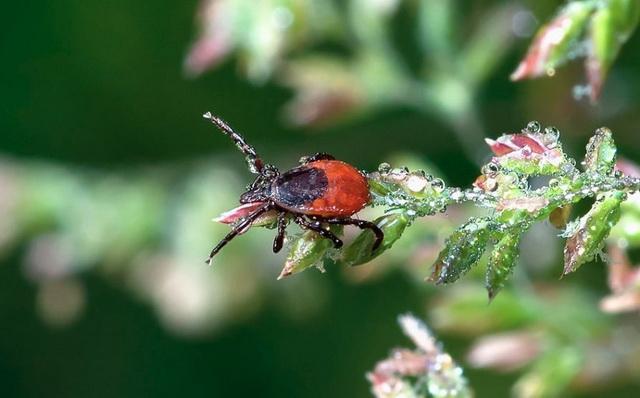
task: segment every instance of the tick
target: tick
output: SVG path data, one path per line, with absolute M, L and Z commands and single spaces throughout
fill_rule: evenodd
M 365 175 L 354 167 L 325 153 L 320 153 L 300 159 L 300 165 L 283 173 L 271 164 L 265 164 L 250 145 L 224 121 L 208 112 L 202 116 L 208 119 L 226 135 L 230 137 L 245 157 L 250 171 L 258 175 L 240 197 L 239 202 L 251 211 L 237 222 L 229 233 L 214 247 L 206 261 L 210 265 L 212 259 L 227 243 L 250 227 L 252 223 L 267 212 L 277 212 L 277 233 L 273 243 L 273 253 L 279 252 L 283 246 L 286 228 L 291 220 L 302 228 L 314 231 L 324 238 L 331 240 L 335 248 L 340 248 L 344 243 L 329 229 L 329 225 L 353 225 L 363 229 L 370 229 L 376 237 L 372 250 L 378 249 L 384 237 L 382 230 L 375 223 L 351 217 L 366 206 L 370 200 L 369 186 Z

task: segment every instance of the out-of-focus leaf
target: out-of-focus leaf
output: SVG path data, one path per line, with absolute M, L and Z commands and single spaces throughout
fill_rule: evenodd
M 602 86 L 610 68 L 621 48 L 637 25 L 640 14 L 640 6 L 637 0 L 609 0 L 606 5 L 597 10 L 591 20 L 590 35 L 591 43 L 589 56 L 586 62 L 587 76 L 591 90 L 590 94 L 592 101 L 596 101 L 600 94 Z
M 433 271 L 429 280 L 438 284 L 444 284 L 454 282 L 471 269 L 480 259 L 484 252 L 490 236 L 490 222 L 485 219 L 473 218 L 453 233 L 447 240 L 444 248 L 440 253 L 433 267 Z
M 539 30 L 525 57 L 511 76 L 511 80 L 515 81 L 527 78 L 537 77 L 545 74 L 570 59 L 570 52 L 585 29 L 594 7 L 593 2 L 579 2 L 573 1 L 564 6 L 554 19 Z
M 281 75 L 283 83 L 295 90 L 296 96 L 287 106 L 286 111 L 288 119 L 296 125 L 319 125 L 344 119 L 356 113 L 362 109 L 366 97 L 360 76 L 353 70 L 353 66 L 341 60 L 329 57 L 317 56 L 310 56 L 289 62 Z
M 399 317 L 399 322 L 405 334 L 412 339 L 416 346 L 416 350 L 402 349 L 397 349 L 392 352 L 391 356 L 377 363 L 374 370 L 366 375 L 372 386 L 372 391 L 376 398 L 471 398 L 473 394 L 464 375 L 462 370 L 448 353 L 444 352 L 440 345 L 433 336 L 431 332 L 423 322 L 411 315 L 403 315 Z
M 590 32 L 591 38 L 591 50 L 586 63 L 587 75 L 591 91 L 590 90 L 591 99 L 594 101 L 598 98 L 602 88 L 603 83 L 620 47 L 616 35 L 616 27 L 613 22 L 612 11 L 608 8 L 600 8 L 594 15 L 592 19 Z
M 616 26 L 618 32 L 621 37 L 621 41 L 625 41 L 628 37 L 635 29 L 640 19 L 640 3 L 636 0 L 608 0 L 608 6 L 612 14 L 613 22 Z
M 518 398 L 551 398 L 561 396 L 567 386 L 578 373 L 582 367 L 583 361 L 583 355 L 577 347 L 566 346 L 547 350 L 544 355 L 535 364 L 532 370 L 525 374 L 517 383 L 514 387 L 514 396 Z
M 451 332 L 466 336 L 475 336 L 493 331 L 518 328 L 533 322 L 539 321 L 544 311 L 537 303 L 525 294 L 517 294 L 510 290 L 505 290 L 488 305 L 486 298 L 483 294 L 483 288 L 477 283 L 468 283 L 460 282 L 449 287 L 430 304 L 430 322 L 434 328 Z
M 575 227 L 573 227 L 567 240 L 564 251 L 564 265 L 563 276 L 574 271 L 585 263 L 592 260 L 600 251 L 613 226 L 620 219 L 620 205 L 626 197 L 625 193 L 620 191 L 616 191 L 608 194 L 594 204 L 588 213 L 581 218 Z
M 473 85 L 484 81 L 504 61 L 504 57 L 508 52 L 514 39 L 512 32 L 513 17 L 518 11 L 518 7 L 511 3 L 499 3 L 495 8 L 486 11 L 486 15 L 482 18 L 478 26 L 467 42 L 459 62 L 459 69 L 464 74 L 466 83 Z M 435 3 L 427 0 L 423 3 Z
M 410 218 L 403 212 L 384 215 L 373 222 L 384 232 L 384 237 L 382 242 L 378 248 L 374 251 L 372 249 L 375 242 L 375 234 L 370 230 L 365 230 L 361 232 L 351 244 L 342 250 L 342 259 L 345 264 L 352 266 L 363 264 L 377 257 L 392 246 L 401 236 L 405 229 L 409 224 Z

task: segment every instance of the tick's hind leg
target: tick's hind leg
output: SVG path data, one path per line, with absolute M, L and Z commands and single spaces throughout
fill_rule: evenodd
M 300 157 L 299 163 L 302 165 L 308 164 L 308 163 L 321 160 L 335 160 L 335 157 L 327 153 L 316 153 L 316 154 L 309 156 L 305 156 L 301 158 Z
M 296 216 L 294 219 L 295 222 L 303 228 L 311 230 L 316 232 L 325 238 L 330 239 L 333 243 L 335 248 L 340 248 L 343 244 L 342 240 L 330 231 L 322 227 L 322 222 L 317 220 L 308 221 L 305 217 L 301 216 Z
M 274 240 L 273 245 L 273 252 L 278 253 L 282 249 L 284 241 L 285 236 L 285 232 L 287 225 L 287 218 L 286 220 L 287 214 L 283 212 L 278 215 L 277 226 L 277 234 Z
M 330 224 L 349 225 L 353 225 L 358 227 L 361 229 L 367 229 L 371 230 L 374 234 L 376 239 L 372 247 L 372 251 L 375 251 L 381 244 L 384 238 L 384 234 L 382 230 L 375 224 L 371 222 L 365 220 L 361 220 L 350 218 L 336 218 L 332 219 L 327 219 L 324 221 Z

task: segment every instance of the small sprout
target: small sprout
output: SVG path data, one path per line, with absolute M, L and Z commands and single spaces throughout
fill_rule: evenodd
M 522 133 L 504 135 L 495 140 L 486 138 L 485 140 L 495 155 L 492 162 L 496 164 L 502 169 L 529 175 L 547 175 L 557 173 L 561 168 L 567 159 L 562 151 L 558 146 L 557 141 L 546 133 L 540 133 L 540 126 L 538 122 L 530 122 L 528 126 L 524 129 Z

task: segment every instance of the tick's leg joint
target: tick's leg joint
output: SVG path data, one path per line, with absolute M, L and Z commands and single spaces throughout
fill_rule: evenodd
M 328 224 L 350 225 L 354 225 L 361 229 L 367 229 L 371 230 L 374 234 L 376 239 L 372 247 L 372 251 L 375 251 L 382 243 L 384 238 L 384 234 L 382 230 L 375 224 L 369 221 L 350 218 L 335 218 L 325 220 Z
M 284 211 L 278 214 L 277 229 L 277 233 L 273 243 L 273 252 L 278 253 L 282 249 L 284 242 L 285 235 L 285 231 L 287 226 L 287 215 Z
M 311 230 L 316 232 L 325 238 L 330 239 L 333 243 L 335 248 L 339 248 L 343 246 L 342 240 L 337 237 L 334 233 L 329 230 L 322 227 L 322 223 L 318 220 L 308 221 L 305 217 L 301 216 L 296 216 L 294 219 L 295 222 L 303 228 Z

